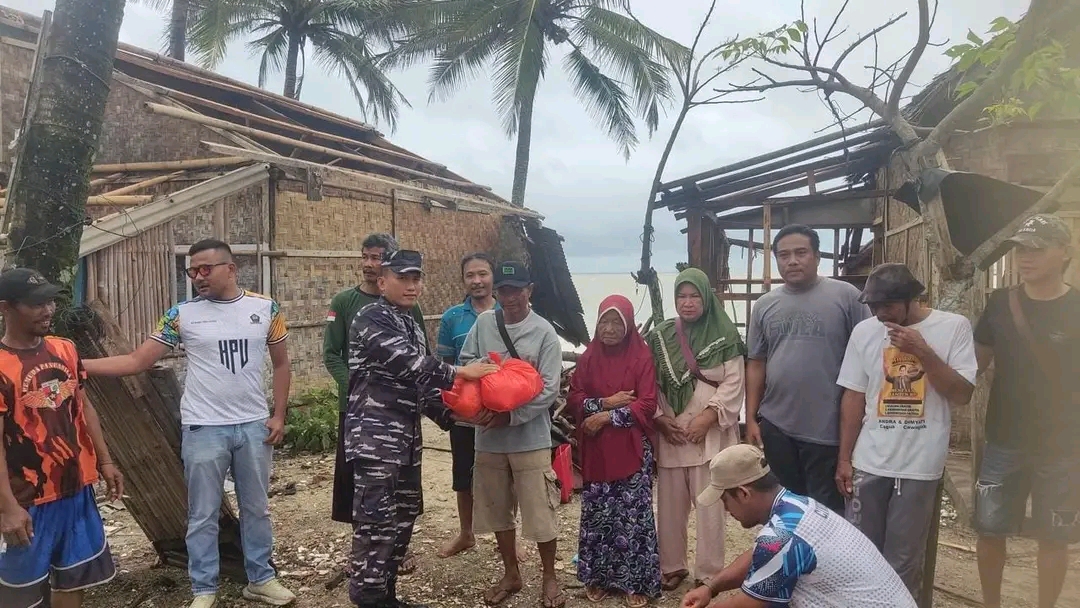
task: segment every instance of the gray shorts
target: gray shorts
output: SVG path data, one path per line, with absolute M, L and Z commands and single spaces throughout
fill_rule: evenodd
M 1080 462 L 1075 458 L 1039 460 L 1026 451 L 986 443 L 976 487 L 974 528 L 983 536 L 1011 536 L 1021 532 L 1030 533 L 1045 542 L 1068 544 L 1080 542 Z M 1027 500 L 1030 495 L 1032 502 L 1032 519 L 1030 526 L 1025 526 Z
M 856 470 L 853 479 L 853 495 L 846 503 L 845 518 L 870 539 L 897 573 L 913 596 L 918 597 L 921 590 L 924 558 L 928 535 L 933 518 L 939 480 L 916 480 L 882 477 Z

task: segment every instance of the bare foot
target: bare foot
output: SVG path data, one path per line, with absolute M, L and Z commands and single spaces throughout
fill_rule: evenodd
M 398 574 L 402 576 L 406 576 L 415 572 L 418 566 L 418 561 L 415 555 L 409 550 L 398 569 Z
M 484 595 L 484 600 L 487 605 L 492 606 L 496 606 L 505 602 L 511 597 L 521 591 L 523 584 L 519 573 L 517 576 L 505 575 L 499 582 L 488 589 Z
M 476 543 L 474 535 L 459 534 L 459 535 L 445 544 L 437 554 L 438 557 L 445 559 L 472 548 Z

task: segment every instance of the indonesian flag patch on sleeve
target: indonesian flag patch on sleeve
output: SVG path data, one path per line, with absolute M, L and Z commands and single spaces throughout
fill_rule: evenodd
M 332 310 L 330 310 L 327 314 L 326 321 L 329 322 L 334 322 L 336 319 L 336 312 Z

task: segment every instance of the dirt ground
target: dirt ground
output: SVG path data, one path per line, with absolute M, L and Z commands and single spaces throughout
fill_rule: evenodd
M 326 586 L 344 562 L 349 548 L 349 529 L 329 520 L 333 464 L 332 456 L 279 455 L 275 467 L 271 505 L 276 537 L 275 557 L 282 579 L 298 595 L 297 608 L 349 607 L 346 582 L 328 590 Z M 425 430 L 424 487 L 426 512 L 418 523 L 412 547 L 421 560 L 417 572 L 400 580 L 399 596 L 437 608 L 483 606 L 481 591 L 498 578 L 501 571 L 492 536 L 481 537 L 474 549 L 444 561 L 435 555 L 442 543 L 457 530 L 455 498 L 450 489 L 450 458 L 447 436 L 430 424 Z M 127 512 L 102 507 L 120 573 L 114 583 L 90 593 L 87 608 L 180 608 L 191 599 L 185 571 L 155 566 L 157 559 L 148 541 Z M 937 565 L 935 607 L 980 606 L 979 581 L 973 551 L 974 537 L 957 527 L 946 515 Z M 1004 589 L 1006 607 L 1036 607 L 1035 545 L 1027 541 L 1012 542 Z M 579 507 L 577 496 L 559 511 L 561 530 L 558 567 L 560 578 L 569 595 L 568 606 L 589 606 L 571 562 L 576 550 Z M 523 592 L 503 605 L 509 608 L 537 606 L 539 590 L 539 559 L 533 547 L 524 568 L 527 583 Z M 1063 608 L 1080 606 L 1080 552 L 1072 552 L 1072 573 L 1058 605 Z M 729 518 L 727 544 L 729 559 L 750 546 L 754 534 Z M 225 584 L 222 590 L 223 607 L 247 606 L 237 585 Z M 675 608 L 689 583 L 678 591 L 667 593 L 655 606 Z M 607 599 L 603 606 L 623 606 L 621 599 Z

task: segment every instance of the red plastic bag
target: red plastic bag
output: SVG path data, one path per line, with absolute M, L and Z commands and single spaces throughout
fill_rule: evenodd
M 475 418 L 481 411 L 483 407 L 480 385 L 477 381 L 468 381 L 457 377 L 451 390 L 442 390 L 442 398 L 445 405 L 453 412 L 465 418 Z
M 571 448 L 570 444 L 564 444 L 556 447 L 553 465 L 553 469 L 560 483 L 560 500 L 562 504 L 570 503 L 574 487 L 574 483 Z
M 500 366 L 500 370 L 479 380 L 483 406 L 495 412 L 509 412 L 533 400 L 544 388 L 543 377 L 527 362 L 519 359 L 511 358 L 504 361 L 495 353 L 489 353 L 489 357 L 493 363 Z

